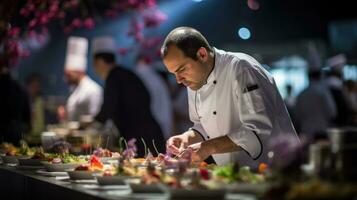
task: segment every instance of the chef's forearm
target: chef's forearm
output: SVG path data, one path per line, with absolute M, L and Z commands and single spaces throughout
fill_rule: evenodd
M 241 147 L 236 145 L 228 136 L 221 136 L 223 137 L 214 138 L 203 142 L 202 145 L 205 145 L 210 152 L 210 154 L 216 154 L 233 152 L 238 151 L 243 149 Z

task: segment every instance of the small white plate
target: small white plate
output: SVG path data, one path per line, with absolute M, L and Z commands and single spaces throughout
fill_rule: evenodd
M 160 186 L 160 184 L 141 184 L 129 183 L 130 187 L 133 193 L 164 193 L 164 191 Z
M 94 180 L 94 176 L 92 175 L 96 172 L 88 171 L 77 171 L 73 170 L 75 171 L 67 171 L 68 174 L 71 180 Z
M 99 185 L 124 185 L 126 184 L 126 180 L 132 177 L 124 176 L 96 176 L 97 181 Z
M 87 189 L 100 190 L 128 190 L 131 188 L 127 185 L 80 185 L 83 187 Z
M 1 158 L 3 162 L 3 163 L 8 164 L 19 164 L 19 163 L 18 159 L 21 158 L 30 158 L 27 156 L 1 156 Z
M 37 173 L 45 176 L 58 177 L 56 176 L 68 177 L 68 176 L 67 172 L 50 172 L 43 169 L 40 169 L 36 171 Z
M 68 181 L 72 183 L 87 184 L 95 184 L 95 186 L 97 182 L 95 181 L 97 180 L 92 179 L 94 180 L 75 180 L 69 179 Z
M 45 161 L 44 161 L 42 162 L 41 162 L 44 166 L 47 171 L 52 172 L 65 172 L 69 170 L 74 169 L 84 163 L 70 163 L 62 164 L 64 163 L 57 164 L 53 164 L 49 162 Z

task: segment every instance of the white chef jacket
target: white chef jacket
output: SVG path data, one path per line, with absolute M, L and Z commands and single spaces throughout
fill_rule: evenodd
M 73 91 L 70 95 L 67 101 L 66 108 L 68 116 L 68 121 L 80 121 L 80 116 L 85 115 L 90 115 L 94 117 L 99 111 L 102 103 L 103 93 L 101 86 L 87 76 L 85 76 L 80 82 L 79 84 Z
M 218 165 L 223 165 L 234 162 L 254 168 L 258 167 L 260 162 L 267 162 L 268 144 L 268 140 L 272 135 L 283 134 L 292 134 L 299 140 L 294 129 L 283 100 L 278 91 L 273 77 L 253 58 L 248 55 L 241 53 L 233 53 L 215 49 L 215 60 L 214 67 L 207 80 L 207 83 L 198 90 L 194 91 L 188 88 L 188 95 L 190 119 L 194 124 L 193 129 L 201 133 L 205 140 L 222 136 L 228 136 L 233 142 L 244 150 L 232 153 L 214 154 L 213 157 Z
M 164 81 L 150 66 L 146 65 L 140 65 L 135 68 L 135 72 L 144 84 L 150 95 L 151 105 L 150 105 L 153 116 L 158 123 L 162 131 L 165 138 L 166 139 L 172 136 L 173 120 L 173 116 L 172 103 L 170 95 L 169 90 Z

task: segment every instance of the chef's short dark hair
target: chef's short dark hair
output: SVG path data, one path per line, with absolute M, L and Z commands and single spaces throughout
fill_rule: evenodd
M 112 53 L 106 52 L 102 52 L 104 53 L 98 53 L 94 54 L 94 59 L 102 59 L 105 63 L 110 64 L 114 64 L 115 62 L 115 55 Z
M 175 45 L 177 47 L 183 52 L 185 56 L 189 57 L 195 60 L 197 60 L 197 51 L 202 47 L 206 48 L 207 50 L 208 51 L 213 52 L 212 47 L 211 47 L 206 39 L 200 32 L 193 28 L 189 27 L 179 27 L 171 31 L 165 39 L 163 44 L 161 48 L 161 57 L 163 58 L 167 55 L 168 51 L 168 49 L 171 45 Z

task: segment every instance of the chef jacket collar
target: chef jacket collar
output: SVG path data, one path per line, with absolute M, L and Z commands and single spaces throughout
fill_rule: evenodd
M 220 57 L 219 53 L 218 53 L 216 48 L 213 48 L 214 56 L 215 54 L 214 61 L 214 65 L 212 70 L 209 75 L 207 79 L 207 81 L 205 85 L 202 87 L 208 86 L 214 84 L 216 84 L 217 80 L 216 82 L 216 77 L 217 69 Z

